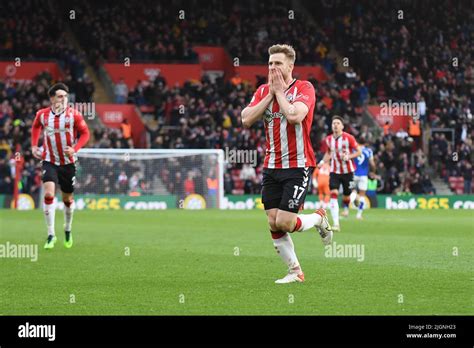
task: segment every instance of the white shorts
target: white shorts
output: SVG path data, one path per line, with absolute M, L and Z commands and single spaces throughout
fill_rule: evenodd
M 359 190 L 367 191 L 368 185 L 368 176 L 354 176 L 354 179 L 355 187 Z

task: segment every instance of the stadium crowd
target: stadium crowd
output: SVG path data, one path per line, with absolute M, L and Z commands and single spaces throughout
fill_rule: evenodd
M 232 57 L 238 57 L 242 63 L 260 62 L 266 59 L 268 47 L 276 41 L 292 42 L 299 55 L 298 63 L 322 63 L 328 71 L 333 69 L 333 62 L 327 57 L 329 42 L 325 34 L 316 24 L 311 22 L 303 11 L 296 11 L 284 0 L 273 0 L 269 2 L 256 2 L 249 0 L 243 0 L 236 2 L 226 2 L 215 0 L 203 2 L 192 1 L 186 2 L 172 1 L 164 5 L 152 0 L 144 0 L 139 6 L 123 0 L 113 3 L 76 1 L 63 10 L 73 8 L 77 13 L 78 20 L 71 23 L 74 32 L 82 44 L 88 48 L 88 56 L 92 64 L 97 68 L 104 62 L 123 62 L 126 57 L 134 61 L 197 61 L 197 55 L 191 46 L 200 44 L 225 46 Z
M 472 170 L 472 145 L 473 137 L 472 118 L 474 86 L 474 69 L 471 44 L 474 33 L 472 26 L 474 15 L 472 1 L 410 1 L 399 4 L 389 0 L 379 1 L 362 0 L 354 4 L 341 1 L 327 1 L 305 2 L 341 55 L 349 59 L 350 64 L 367 87 L 373 102 L 379 103 L 389 99 L 394 102 L 409 102 L 416 103 L 421 121 L 427 129 L 435 130 L 431 136 L 429 147 L 429 163 L 436 168 L 436 173 L 446 180 L 450 176 L 463 176 L 466 181 L 465 192 L 471 192 Z M 435 131 L 436 129 L 454 129 L 454 134 Z M 340 81 L 345 77 L 336 75 L 336 80 Z

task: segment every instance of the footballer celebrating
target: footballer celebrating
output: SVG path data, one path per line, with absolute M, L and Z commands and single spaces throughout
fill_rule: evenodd
M 262 199 L 266 213 L 275 249 L 289 269 L 288 274 L 275 282 L 280 284 L 304 281 L 304 275 L 295 252 L 293 241 L 288 233 L 304 231 L 313 228 L 318 229 L 324 245 L 332 242 L 332 231 L 323 208 L 311 214 L 298 214 L 303 206 L 312 172 L 316 164 L 315 157 L 310 138 L 310 134 L 315 104 L 315 89 L 309 81 L 296 80 L 292 76 L 296 55 L 294 49 L 288 45 L 273 45 L 268 49 L 269 57 L 268 65 L 269 69 L 268 83 L 258 87 L 250 103 L 241 113 L 243 126 L 248 128 L 263 117 L 266 137 L 266 153 L 264 161 Z
M 344 216 L 348 216 L 351 192 L 354 186 L 354 177 L 355 165 L 353 159 L 361 155 L 361 149 L 354 137 L 350 134 L 343 131 L 344 125 L 342 117 L 335 115 L 332 119 L 332 134 L 327 136 L 325 140 L 327 150 L 319 166 L 330 161 L 330 191 L 331 189 L 330 209 L 333 220 L 333 231 L 340 231 L 338 195 L 341 184 L 343 188 L 343 196 Z
M 68 87 L 62 83 L 57 83 L 48 90 L 51 106 L 38 111 L 33 123 L 31 136 L 32 152 L 34 157 L 42 160 L 42 175 L 44 198 L 43 210 L 46 222 L 48 235 L 44 248 L 49 249 L 53 248 L 57 239 L 55 235 L 55 196 L 56 186 L 59 185 L 62 193 L 62 198 L 64 205 L 64 216 L 65 222 L 64 227 L 65 235 L 64 246 L 71 249 L 73 242 L 71 231 L 73 216 L 73 195 L 76 169 L 75 165 L 77 152 L 89 141 L 89 131 L 81 113 L 68 106 Z M 43 148 L 38 147 L 39 137 L 43 130 Z

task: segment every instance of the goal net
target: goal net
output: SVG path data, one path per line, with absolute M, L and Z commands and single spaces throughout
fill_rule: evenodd
M 153 209 L 176 208 L 193 209 L 218 208 L 222 206 L 224 191 L 223 183 L 224 169 L 224 154 L 222 150 L 198 149 L 194 150 L 142 149 L 95 149 L 87 148 L 78 152 L 78 157 L 75 190 L 76 196 L 120 197 L 124 198 L 120 208 L 131 209 Z M 161 202 L 166 204 L 147 204 L 147 202 Z M 116 202 L 114 209 L 119 209 Z M 140 202 L 141 206 L 137 206 L 136 202 Z

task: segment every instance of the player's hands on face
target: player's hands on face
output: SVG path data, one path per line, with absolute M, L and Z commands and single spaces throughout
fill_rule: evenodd
M 275 93 L 279 92 L 283 92 L 285 90 L 286 84 L 283 78 L 281 71 L 277 68 L 274 69 L 270 71 L 270 72 L 272 79 L 272 85 L 275 92 Z
M 270 69 L 268 74 L 268 78 L 269 90 L 270 94 L 274 95 L 275 93 L 273 86 L 272 71 L 272 69 Z
M 32 149 L 32 154 L 35 158 L 40 159 L 42 159 L 42 153 L 41 149 L 37 146 L 33 146 Z
M 69 146 L 67 146 L 64 151 L 67 156 L 72 156 L 75 152 L 74 148 Z

